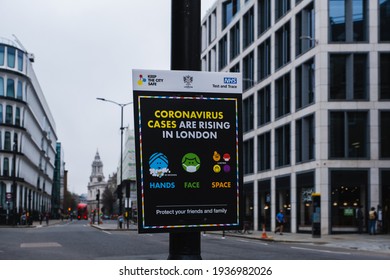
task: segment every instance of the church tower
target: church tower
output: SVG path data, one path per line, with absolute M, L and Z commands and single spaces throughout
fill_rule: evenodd
M 90 177 L 90 180 L 88 184 L 88 190 L 87 201 L 88 207 L 90 212 L 96 209 L 98 205 L 97 204 L 96 196 L 100 191 L 100 199 L 102 199 L 102 195 L 104 191 L 107 186 L 103 172 L 103 163 L 101 159 L 98 150 L 95 155 L 95 157 L 92 163 L 92 169 Z M 102 206 L 101 204 L 100 207 Z
M 97 151 L 93 162 L 92 163 L 92 170 L 90 178 L 90 183 L 98 183 L 104 181 L 103 166 L 103 164 L 100 158 L 99 152 Z

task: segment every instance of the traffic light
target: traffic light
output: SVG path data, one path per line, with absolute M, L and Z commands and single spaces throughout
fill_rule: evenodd
M 122 185 L 118 185 L 117 190 L 117 195 L 118 199 L 122 199 L 123 198 Z
M 99 201 L 100 197 L 100 189 L 98 189 L 97 192 L 96 196 L 96 200 Z
M 123 185 L 125 188 L 126 197 L 129 198 L 130 196 L 130 180 L 124 180 L 123 183 Z

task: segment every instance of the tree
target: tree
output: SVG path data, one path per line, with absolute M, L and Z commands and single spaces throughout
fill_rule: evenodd
M 104 208 L 104 214 L 109 215 L 113 214 L 114 206 L 116 199 L 116 197 L 108 187 L 106 187 L 103 193 L 102 200 L 102 208 Z

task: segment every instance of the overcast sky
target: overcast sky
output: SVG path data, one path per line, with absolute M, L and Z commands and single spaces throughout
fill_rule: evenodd
M 28 52 L 35 55 L 34 69 L 55 121 L 58 140 L 62 143 L 68 176 L 68 187 L 71 192 L 86 193 L 93 159 L 98 149 L 104 165 L 103 169 L 106 179 L 116 170 L 120 155 L 120 107 L 110 103 L 97 101 L 98 96 L 121 103 L 132 102 L 132 88 L 131 69 L 153 69 L 170 70 L 170 40 L 171 0 L 11 0 L 1 0 L 0 37 L 12 39 L 14 33 Z M 124 126 L 132 124 L 132 105 L 124 108 Z M 202 17 L 217 0 L 201 0 L 202 10 Z

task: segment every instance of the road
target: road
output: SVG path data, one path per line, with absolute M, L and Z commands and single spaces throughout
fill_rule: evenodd
M 47 227 L 27 228 L 0 228 L 0 259 L 7 260 L 166 260 L 169 252 L 169 245 L 168 234 L 139 234 L 134 231 L 103 231 L 89 226 L 86 221 L 80 221 L 74 220 Z M 390 260 L 389 254 L 325 247 L 320 245 L 268 242 L 232 237 L 222 239 L 220 235 L 213 234 L 202 235 L 201 254 L 203 260 L 373 260 Z

